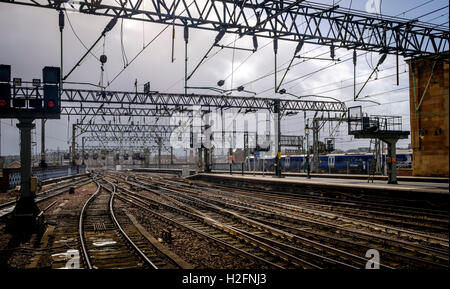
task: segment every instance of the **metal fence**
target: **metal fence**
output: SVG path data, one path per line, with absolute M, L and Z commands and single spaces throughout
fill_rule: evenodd
M 36 176 L 38 179 L 40 181 L 48 179 L 77 174 L 86 172 L 86 166 L 52 166 L 47 168 L 37 167 L 32 168 L 32 175 Z M 3 175 L 1 185 L 1 190 L 11 189 L 20 184 L 21 179 L 20 168 L 3 168 Z

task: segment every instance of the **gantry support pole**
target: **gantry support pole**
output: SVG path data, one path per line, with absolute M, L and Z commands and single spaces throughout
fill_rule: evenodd
M 71 163 L 74 167 L 76 165 L 76 161 L 75 157 L 76 151 L 75 147 L 76 145 L 76 124 L 73 124 L 72 127 L 72 137 L 71 154 Z
M 45 150 L 45 125 L 46 121 L 45 119 L 41 119 L 41 157 L 40 166 L 43 167 L 47 167 L 46 161 Z
M 85 146 L 85 137 L 82 137 L 82 166 L 85 166 L 85 148 L 84 150 Z
M 319 171 L 319 122 L 318 120 L 314 118 L 313 121 L 313 163 L 312 170 L 314 173 L 318 173 Z
M 31 131 L 35 126 L 32 119 L 19 119 L 19 123 L 17 125 L 20 131 L 20 160 L 21 166 L 20 170 L 21 174 L 20 191 L 20 197 L 15 206 L 13 213 L 13 215 L 16 221 L 16 227 L 19 231 L 23 229 L 26 230 L 35 224 L 36 218 L 40 211 L 35 202 L 35 191 L 31 190 L 32 163 L 31 160 Z
M 158 168 L 161 168 L 161 150 L 162 142 L 161 137 L 158 137 L 158 141 L 157 139 L 158 145 Z
M 275 128 L 275 142 L 276 148 L 275 146 L 276 151 L 275 164 L 275 177 L 282 177 L 281 166 L 281 140 L 280 136 L 281 132 L 281 117 L 280 102 L 281 101 L 277 100 L 274 102 L 274 106 Z
M 147 168 L 149 167 L 150 161 L 150 151 L 147 147 L 145 150 L 144 148 L 144 167 Z
M 211 172 L 212 167 L 211 164 L 211 156 L 212 158 L 211 149 L 211 142 L 210 127 L 210 123 L 209 114 L 205 114 L 204 135 L 206 136 L 204 142 L 204 172 L 208 173 Z

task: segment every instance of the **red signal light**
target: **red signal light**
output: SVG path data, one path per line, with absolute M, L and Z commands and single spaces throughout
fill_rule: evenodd
M 7 104 L 6 100 L 2 99 L 0 99 L 0 107 L 3 107 L 7 105 Z
M 50 108 L 54 108 L 55 106 L 55 104 L 53 100 L 50 100 L 48 103 L 48 107 Z

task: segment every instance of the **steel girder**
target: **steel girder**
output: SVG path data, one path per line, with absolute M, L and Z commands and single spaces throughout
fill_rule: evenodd
M 155 143 L 157 142 L 156 138 L 160 137 L 162 141 L 169 138 L 161 136 L 156 137 L 152 136 L 134 136 L 130 135 L 122 137 L 118 136 L 108 135 L 104 136 L 100 135 L 91 135 L 89 136 L 84 136 L 84 141 L 87 142 L 97 141 L 102 142 L 114 142 L 121 143 L 119 142 L 126 143 L 138 143 L 136 142 L 145 143 Z
M 200 29 L 226 32 L 252 36 L 324 45 L 384 53 L 399 54 L 406 57 L 440 53 L 449 49 L 449 33 L 447 27 L 396 17 L 368 13 L 317 3 L 298 1 L 283 1 L 249 0 L 245 1 L 215 0 L 194 1 L 186 0 L 162 0 L 146 1 L 145 8 L 142 0 L 115 1 L 109 0 L 81 0 L 77 1 L 61 0 L 0 0 L 1 2 L 53 9 L 61 9 L 61 3 L 67 3 L 63 9 L 75 10 L 85 14 L 106 16 L 158 23 L 190 27 Z
M 158 125 L 152 124 L 148 125 L 138 124 L 91 124 L 87 123 L 85 124 L 76 124 L 76 127 L 80 129 L 80 133 L 94 132 L 105 133 L 123 133 L 132 134 L 134 133 L 139 134 L 143 133 L 150 134 L 171 134 L 175 129 L 180 126 L 166 125 Z
M 173 115 L 176 111 L 172 110 L 163 110 L 155 108 L 140 108 L 132 107 L 128 108 L 112 107 L 96 107 L 74 106 L 67 106 L 63 105 L 61 109 L 61 115 L 71 115 L 94 116 L 119 116 L 128 117 L 132 116 L 139 117 L 169 117 Z
M 122 148 L 119 146 L 113 145 L 107 144 L 109 145 L 100 145 L 88 144 L 90 145 L 85 145 L 84 151 L 87 152 L 97 152 L 106 151 L 116 153 Z M 138 145 L 134 146 L 130 146 L 126 148 L 123 148 L 123 150 L 128 152 L 131 151 L 141 151 L 148 150 L 149 152 L 153 152 L 158 150 L 158 146 L 152 145 Z M 165 151 L 169 151 L 170 150 L 166 147 L 164 146 L 161 148 Z
M 280 101 L 280 107 L 282 111 L 315 111 L 346 112 L 347 108 L 343 102 L 321 101 L 311 101 L 295 99 L 291 100 L 271 98 L 264 98 L 220 95 L 196 94 L 189 94 L 163 93 L 155 92 L 147 93 L 116 91 L 84 90 L 77 89 L 63 89 L 61 95 L 61 105 L 63 112 L 68 114 L 77 113 L 83 113 L 85 110 L 96 115 L 137 116 L 149 116 L 153 113 L 165 111 L 170 115 L 176 112 L 185 112 L 194 106 L 200 106 L 203 110 L 206 108 L 233 108 L 256 109 L 267 109 L 271 110 L 275 101 Z M 23 97 L 27 98 L 42 97 L 42 93 L 41 89 L 26 87 L 14 88 L 13 97 Z M 148 109 L 152 109 L 155 111 L 149 112 L 144 111 Z M 78 108 L 73 106 L 74 102 L 78 104 Z

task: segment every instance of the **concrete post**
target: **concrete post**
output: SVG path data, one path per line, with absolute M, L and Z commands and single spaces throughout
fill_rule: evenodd
M 387 161 L 388 179 L 388 184 L 397 184 L 397 171 L 396 162 L 397 164 L 396 155 L 396 144 L 398 140 L 396 139 L 390 139 L 386 140 L 383 140 L 387 143 L 388 147 L 388 157 Z
M 22 119 L 17 125 L 20 131 L 21 148 L 20 149 L 21 171 L 21 198 L 34 198 L 34 194 L 30 193 L 30 180 L 32 171 L 31 166 L 31 131 L 35 126 L 30 119 Z
M 14 209 L 13 215 L 21 220 L 17 223 L 19 226 L 27 224 L 34 223 L 36 217 L 40 210 L 34 202 L 35 192 L 31 192 L 31 177 L 32 173 L 31 152 L 31 131 L 35 126 L 32 119 L 19 119 L 19 123 L 17 125 L 20 131 L 20 146 L 21 178 L 20 197 Z

